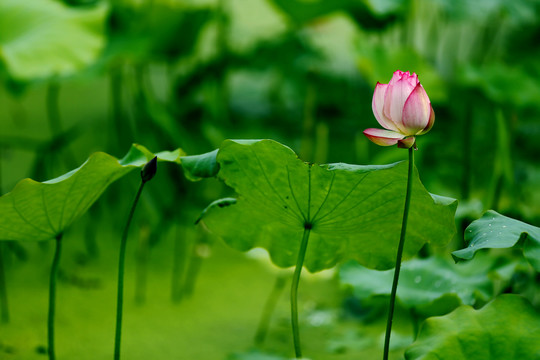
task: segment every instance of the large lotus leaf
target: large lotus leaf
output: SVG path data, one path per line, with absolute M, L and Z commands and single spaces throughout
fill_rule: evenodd
M 476 220 L 469 225 L 465 232 L 465 239 L 469 244 L 467 248 L 455 251 L 452 254 L 456 260 L 463 259 L 467 260 L 472 259 L 476 252 L 481 249 L 488 248 L 503 248 L 522 247 L 524 256 L 535 269 L 536 271 L 540 271 L 540 228 L 531 225 L 502 215 L 492 210 L 488 210 L 480 219 Z
M 244 251 L 257 247 L 266 248 L 275 264 L 281 267 L 289 267 L 295 264 L 304 230 L 310 228 L 309 242 L 305 262 L 306 268 L 312 272 L 330 268 L 342 260 L 353 259 L 370 268 L 387 269 L 394 266 L 402 219 L 407 178 L 407 162 L 382 166 L 364 166 L 344 164 L 315 165 L 302 162 L 290 148 L 270 140 L 237 142 L 228 140 L 224 142 L 217 154 L 218 176 L 238 193 L 237 203 L 231 201 L 219 202 L 207 208 L 202 220 L 209 229 L 224 239 L 231 247 Z M 406 258 L 415 254 L 429 240 L 436 245 L 445 245 L 455 235 L 454 214 L 457 205 L 455 200 L 432 195 L 427 192 L 419 180 L 415 170 L 407 236 L 404 253 Z
M 1 0 L 0 5 L 0 61 L 3 62 L 9 76 L 16 80 L 26 81 L 48 77 L 70 75 L 94 62 L 103 49 L 105 40 L 104 36 L 107 7 L 104 2 L 91 7 L 69 7 L 60 1 L 48 0 Z
M 425 321 L 421 329 L 418 339 L 405 351 L 405 360 L 508 360 L 512 359 L 527 360 L 540 360 L 540 314 L 523 298 L 517 295 L 501 295 L 478 311 L 469 306 L 462 306 L 446 316 L 430 318 Z
M 428 310 L 439 310 L 434 313 L 447 313 L 462 304 L 473 305 L 479 300 L 484 301 L 491 299 L 494 291 L 492 281 L 485 275 L 495 267 L 495 259 L 488 257 L 482 257 L 481 261 L 461 264 L 455 264 L 440 257 L 436 256 L 424 259 L 414 259 L 404 262 L 402 266 L 397 291 L 397 296 L 401 303 L 408 307 L 415 308 L 421 311 Z M 393 276 L 393 270 L 379 271 L 366 268 L 354 262 L 350 262 L 343 265 L 340 270 L 340 279 L 342 283 L 351 286 L 356 297 L 360 299 L 364 299 L 378 295 L 390 295 Z
M 87 211 L 90 206 L 94 203 L 110 184 L 134 169 L 141 167 L 154 156 L 158 156 L 158 160 L 175 162 L 179 162 L 180 157 L 184 153 L 179 149 L 172 152 L 165 152 L 154 154 L 142 146 L 134 145 L 123 159 L 119 160 L 112 156 L 101 152 L 95 153 L 80 167 L 54 179 L 40 183 L 30 179 L 21 180 L 11 192 L 0 197 L 0 240 L 42 241 L 52 239 L 62 232 L 75 220 Z

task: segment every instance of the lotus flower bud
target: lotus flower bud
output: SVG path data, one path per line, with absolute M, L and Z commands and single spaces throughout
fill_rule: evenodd
M 435 115 L 428 96 L 426 92 L 420 83 L 416 74 L 397 70 L 388 84 L 377 83 L 373 96 L 372 105 L 374 116 L 382 127 L 387 130 L 371 128 L 364 130 L 364 134 L 375 144 L 383 146 L 397 145 L 402 148 L 409 148 L 415 145 L 415 136 L 427 133 L 434 124 Z

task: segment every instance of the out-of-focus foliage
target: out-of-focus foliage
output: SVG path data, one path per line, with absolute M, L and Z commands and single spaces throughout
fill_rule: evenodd
M 405 354 L 406 360 L 421 359 L 428 360 L 435 359 L 448 360 L 453 359 L 460 360 L 473 359 L 485 360 L 521 359 L 534 360 L 540 356 L 540 345 L 537 340 L 540 335 L 540 313 L 521 297 L 514 295 L 502 295 L 480 310 L 475 310 L 468 306 L 464 306 L 443 317 L 436 317 L 426 320 L 417 341 L 408 348 Z
M 74 75 L 93 63 L 97 60 L 105 44 L 105 21 L 108 6 L 104 3 L 86 9 L 74 9 L 53 0 L 31 0 L 22 2 L 15 0 L 5 0 L 0 3 L 0 62 L 3 75 L 12 81 L 24 82 L 70 76 Z
M 484 257 L 475 262 L 457 266 L 447 260 L 437 257 L 433 257 L 425 259 L 415 259 L 404 262 L 402 266 L 397 296 L 401 304 L 425 316 L 446 314 L 462 304 L 479 306 L 492 299 L 495 295 L 493 282 L 497 280 L 507 284 L 512 273 L 503 269 L 504 264 L 496 264 L 494 259 Z M 349 262 L 340 268 L 340 279 L 343 284 L 351 287 L 356 298 L 363 300 L 382 295 L 390 296 L 393 271 L 378 271 L 365 268 L 353 262 Z
M 482 218 L 474 221 L 465 231 L 465 239 L 468 243 L 468 247 L 464 249 L 454 251 L 452 254 L 456 260 L 463 259 L 470 260 L 479 249 L 492 248 L 506 248 L 519 247 L 523 249 L 524 256 L 530 264 L 534 267 L 536 271 L 540 272 L 540 228 L 503 216 L 494 211 L 489 211 L 484 214 Z
M 271 138 L 290 146 L 302 160 L 314 163 L 391 164 L 407 157 L 401 149 L 382 149 L 368 142 L 361 130 L 377 125 L 370 106 L 375 82 L 386 82 L 396 69 L 417 73 L 431 100 L 437 117 L 432 131 L 420 139 L 415 157 L 422 182 L 429 192 L 460 199 L 456 224 L 462 230 L 489 209 L 534 226 L 540 225 L 540 169 L 538 165 L 540 126 L 540 0 L 335 0 L 1 0 L 0 7 L 0 194 L 4 194 L 25 177 L 43 181 L 72 170 L 98 150 L 120 158 L 131 143 L 141 143 L 151 149 L 183 149 L 189 154 L 202 154 L 219 147 L 224 139 Z M 210 200 L 236 196 L 218 181 L 188 182 L 180 166 L 169 166 L 160 171 L 143 196 L 134 224 L 139 224 L 138 272 L 145 268 L 144 250 L 165 248 L 171 233 L 189 233 L 193 239 L 162 251 L 179 259 L 184 252 L 192 258 L 174 266 L 193 275 L 210 252 L 211 241 L 190 228 Z M 74 240 L 67 252 L 93 254 L 93 248 L 111 239 L 89 239 L 104 228 L 115 230 L 125 219 L 119 208 L 130 203 L 138 178 L 128 175 L 112 185 L 77 224 L 87 246 L 81 251 Z M 509 282 L 498 281 L 486 270 L 496 294 L 503 292 L 520 293 L 539 307 L 538 274 L 519 252 L 492 249 L 483 254 L 492 264 L 518 264 L 504 270 Z M 7 243 L 2 248 L 14 272 L 29 264 L 25 259 L 49 265 L 42 253 L 28 251 L 29 243 Z M 375 353 L 326 354 L 327 333 L 311 342 L 321 350 L 316 359 L 326 360 L 335 357 L 377 358 L 380 352 L 375 341 L 369 341 Z M 445 248 L 423 247 L 420 255 L 447 254 L 467 246 L 459 237 Z M 320 321 L 319 308 L 341 305 L 341 297 L 328 290 L 333 299 L 309 305 Z M 286 354 L 289 348 L 282 334 L 289 330 L 278 320 L 275 325 L 283 331 L 272 340 Z M 355 331 L 351 337 L 340 319 L 331 325 L 346 339 L 359 339 Z M 241 337 L 234 330 L 221 335 L 222 344 L 235 344 Z M 216 308 L 202 315 L 214 321 L 222 314 L 241 313 Z M 78 257 L 74 271 L 65 263 L 66 279 L 76 278 L 73 272 L 86 270 Z M 242 280 L 231 282 L 228 295 L 247 291 Z M 234 262 L 215 272 L 242 277 Z M 409 340 L 410 323 L 398 330 Z M 365 336 L 372 340 L 381 335 L 375 331 Z M 236 304 L 237 300 L 220 302 L 220 306 Z M 214 296 L 208 285 L 206 299 Z M 393 352 L 396 358 L 403 356 L 399 349 Z M 160 333 L 156 344 L 167 337 Z M 339 351 L 353 351 L 353 345 Z M 249 329 L 242 323 L 236 329 Z

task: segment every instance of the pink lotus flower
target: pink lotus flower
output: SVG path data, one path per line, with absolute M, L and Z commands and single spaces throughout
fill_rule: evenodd
M 364 130 L 364 134 L 375 144 L 383 146 L 389 146 L 397 144 L 401 148 L 409 148 L 415 144 L 415 136 L 425 134 L 433 127 L 435 115 L 428 96 L 426 92 L 420 83 L 416 74 L 397 70 L 388 84 L 377 83 L 374 92 L 372 103 L 373 113 L 380 125 L 387 130 L 371 128 Z

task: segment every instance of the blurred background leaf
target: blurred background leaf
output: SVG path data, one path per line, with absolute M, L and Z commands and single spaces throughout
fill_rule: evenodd
M 502 295 L 480 310 L 475 310 L 467 306 L 462 306 L 447 316 L 428 319 L 421 330 L 418 340 L 409 347 L 405 354 L 405 359 L 428 359 L 433 358 L 444 359 L 468 359 L 472 357 L 479 359 L 501 360 L 511 358 L 536 359 L 540 353 L 540 347 L 536 340 L 540 334 L 540 314 L 523 298 L 513 295 Z
M 403 263 L 397 295 L 400 302 L 406 307 L 414 310 L 425 317 L 446 314 L 461 304 L 470 305 L 482 305 L 495 295 L 492 280 L 485 275 L 496 270 L 495 264 L 492 260 L 484 258 L 474 265 L 472 263 L 465 266 L 456 266 L 448 260 L 437 257 L 432 257 L 424 259 L 414 259 Z M 384 295 L 389 297 L 393 275 L 393 271 L 378 271 L 365 268 L 353 262 L 349 262 L 340 268 L 340 279 L 343 284 L 351 286 L 354 294 L 359 300 L 364 300 L 374 296 Z M 508 275 L 506 281 L 510 280 Z
M 5 0 L 0 3 L 0 57 L 3 67 L 3 74 L 15 81 L 21 81 L 25 82 L 73 75 L 95 62 L 103 49 L 105 44 L 105 19 L 107 15 L 108 6 L 104 3 L 83 9 L 75 9 L 53 0 L 36 1 L 32 0 L 23 2 Z
M 429 135 L 419 139 L 416 165 L 427 191 L 461 200 L 456 217 L 459 235 L 488 208 L 532 226 L 540 225 L 540 170 L 538 163 L 540 128 L 540 0 L 459 0 L 293 0 L 32 0 L 25 1 L 1 0 L 0 5 L 0 193 L 7 193 L 24 177 L 42 181 L 55 178 L 83 163 L 92 152 L 103 151 L 119 159 L 133 142 L 143 144 L 150 149 L 184 149 L 190 156 L 217 149 L 225 139 L 271 138 L 290 146 L 303 160 L 318 163 L 387 164 L 406 159 L 404 150 L 377 147 L 365 139 L 362 130 L 377 125 L 370 106 L 375 82 L 386 83 L 396 69 L 416 72 L 432 101 L 437 120 Z M 144 192 L 134 223 L 137 242 L 131 255 L 137 265 L 132 269 L 139 294 L 145 294 L 144 273 L 148 276 L 147 292 L 169 298 L 168 285 L 177 299 L 188 299 L 191 293 L 209 310 L 204 315 L 189 307 L 193 332 L 182 338 L 190 352 L 168 349 L 167 358 L 187 357 L 214 360 L 225 352 L 241 352 L 257 325 L 258 316 L 244 316 L 247 283 L 260 291 L 249 300 L 262 302 L 272 278 L 257 282 L 250 266 L 192 224 L 212 200 L 235 195 L 215 179 L 192 183 L 186 180 L 180 166 L 167 166 Z M 378 338 L 384 326 L 376 321 L 384 306 L 384 295 L 361 300 L 341 288 L 338 279 L 318 282 L 327 296 L 319 297 L 305 288 L 306 332 L 314 337 L 308 348 L 316 349 L 318 360 L 380 356 Z M 79 278 L 98 278 L 106 288 L 110 274 L 106 273 L 118 233 L 139 180 L 133 173 L 113 185 L 71 228 L 66 237 L 65 280 L 66 302 L 91 309 Z M 49 264 L 46 244 L 7 242 L 1 248 L 8 275 L 7 284 L 15 288 L 11 303 L 37 310 L 44 305 L 38 296 L 27 296 L 40 282 L 26 278 Z M 539 307 L 538 273 L 524 259 L 521 251 L 490 249 L 484 254 L 497 270 L 484 270 L 495 292 L 519 293 Z M 4 350 L 12 344 L 26 360 L 38 357 L 39 327 L 34 326 L 36 314 L 21 310 L 33 328 L 2 333 Z M 288 357 L 287 309 L 283 305 L 270 329 L 266 353 L 278 348 L 276 356 Z M 192 347 L 196 337 L 207 339 L 212 325 L 222 315 L 223 325 L 233 318 L 244 321 L 232 331 L 225 332 L 211 345 Z M 409 311 L 401 305 L 402 323 L 395 324 L 400 340 L 391 356 L 401 359 L 403 345 L 412 340 Z M 467 247 L 460 235 L 447 248 L 423 247 L 419 256 L 427 259 Z M 172 324 L 181 310 L 159 305 L 171 334 L 185 332 Z M 212 284 L 227 285 L 224 296 L 245 295 L 215 304 L 209 302 L 217 291 Z M 66 327 L 84 343 L 95 344 L 96 338 L 77 330 L 80 320 Z M 340 315 L 331 327 L 313 320 L 336 308 Z M 165 332 L 146 333 L 163 352 L 167 349 Z M 371 314 L 371 323 L 357 314 Z M 73 351 L 65 358 L 85 356 Z M 148 313 L 138 320 L 154 321 Z M 155 356 L 138 352 L 132 356 Z

